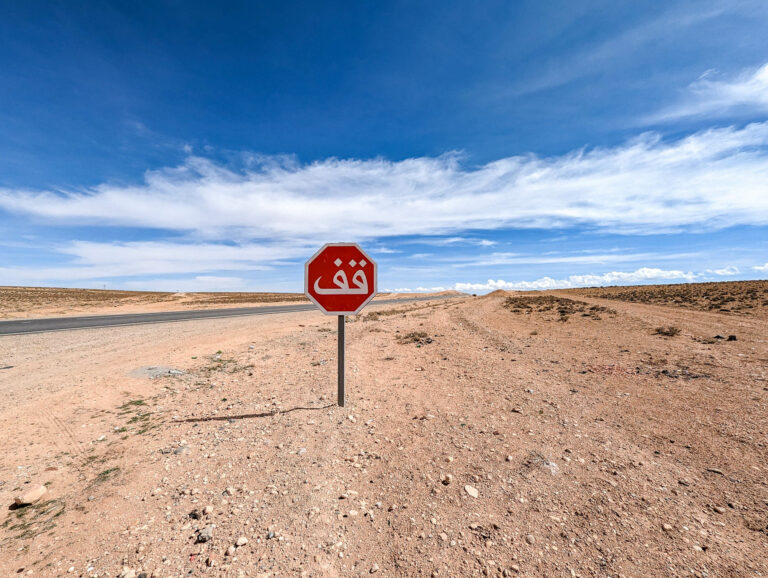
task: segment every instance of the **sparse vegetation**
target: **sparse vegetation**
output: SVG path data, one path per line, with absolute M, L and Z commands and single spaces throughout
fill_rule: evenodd
M 433 339 L 426 332 L 420 331 L 414 331 L 397 337 L 398 342 L 402 344 L 409 344 L 414 343 L 418 345 L 422 345 L 432 343 Z
M 115 476 L 119 473 L 120 469 L 119 467 L 111 467 L 99 473 L 94 480 L 92 484 L 99 484 L 105 482 Z
M 0 527 L 9 531 L 18 539 L 29 539 L 51 530 L 56 527 L 55 520 L 65 512 L 65 505 L 62 500 L 54 499 L 14 509 Z
M 768 281 L 735 281 L 729 282 L 694 283 L 684 284 L 625 287 L 612 287 L 577 289 L 566 290 L 568 293 L 588 297 L 603 298 L 623 301 L 680 307 L 708 311 L 717 311 L 731 313 L 750 314 L 768 310 Z
M 141 399 L 136 399 L 127 402 L 117 408 L 119 410 L 123 413 L 130 412 L 133 408 L 138 407 L 145 406 L 146 404 L 145 400 Z
M 660 335 L 669 337 L 673 337 L 679 335 L 681 331 L 678 327 L 674 326 L 663 326 L 655 328 L 654 335 Z
M 615 310 L 603 306 L 591 305 L 583 301 L 576 300 L 549 295 L 524 295 L 507 297 L 503 304 L 504 307 L 517 314 L 525 314 L 555 312 L 559 315 L 557 320 L 561 322 L 567 322 L 572 314 L 581 313 L 583 317 L 587 317 L 597 320 L 601 319 L 599 313 L 616 314 Z

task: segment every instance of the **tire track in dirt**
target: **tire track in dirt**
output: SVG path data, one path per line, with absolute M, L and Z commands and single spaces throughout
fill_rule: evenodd
M 54 437 L 54 442 L 59 448 L 68 453 L 73 452 L 80 459 L 82 463 L 73 462 L 79 471 L 81 466 L 86 462 L 87 456 L 81 444 L 77 439 L 73 431 L 64 420 L 55 415 L 52 410 L 43 407 L 40 409 L 44 418 L 53 425 L 56 430 L 63 435 L 65 439 L 60 436 Z

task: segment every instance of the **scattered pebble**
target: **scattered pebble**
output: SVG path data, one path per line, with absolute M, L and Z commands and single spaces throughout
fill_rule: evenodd
M 197 539 L 197 543 L 203 543 L 207 542 L 211 540 L 213 536 L 213 531 L 214 525 L 210 525 L 205 527 L 198 532 Z
M 465 485 L 464 489 L 467 494 L 474 498 L 478 498 L 479 494 L 478 490 L 474 487 L 469 485 Z

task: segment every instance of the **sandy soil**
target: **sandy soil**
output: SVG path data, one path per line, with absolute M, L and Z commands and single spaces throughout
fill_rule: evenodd
M 37 318 L 90 315 L 143 313 L 188 310 L 213 309 L 286 304 L 310 301 L 301 293 L 175 293 L 54 288 L 14 287 L 0 287 L 0 319 Z M 373 300 L 404 299 L 425 294 L 396 294 L 380 293 Z M 444 292 L 436 295 L 459 294 L 456 292 Z
M 0 338 L 0 392 L 6 402 L 0 410 L 0 575 L 85 576 L 346 576 L 376 574 L 386 576 L 766 576 L 768 569 L 768 354 L 765 317 L 559 294 L 549 302 L 500 292 L 488 296 L 392 306 L 373 305 L 347 325 L 347 408 L 335 407 L 335 319 L 315 312 L 212 320 Z M 37 484 L 47 484 L 49 494 L 33 506 L 10 510 L 15 495 Z M 673 338 L 656 333 L 659 327 L 679 329 Z

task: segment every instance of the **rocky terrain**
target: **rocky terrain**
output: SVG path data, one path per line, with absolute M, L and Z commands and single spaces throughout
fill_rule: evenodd
M 335 319 L 312 312 L 0 338 L 0 434 L 5 450 L 0 456 L 0 575 L 79 576 L 583 576 L 764 576 L 768 574 L 768 340 L 763 309 L 728 312 L 598 297 L 588 293 L 527 294 L 498 292 L 488 295 L 399 305 L 371 305 L 347 325 L 347 408 L 335 406 Z M 13 500 L 33 491 L 45 493 L 27 506 Z
M 768 281 L 750 281 L 694 283 L 663 285 L 652 285 L 637 287 L 609 287 L 566 290 L 565 293 L 634 302 L 656 304 L 710 311 L 765 315 L 768 311 Z

